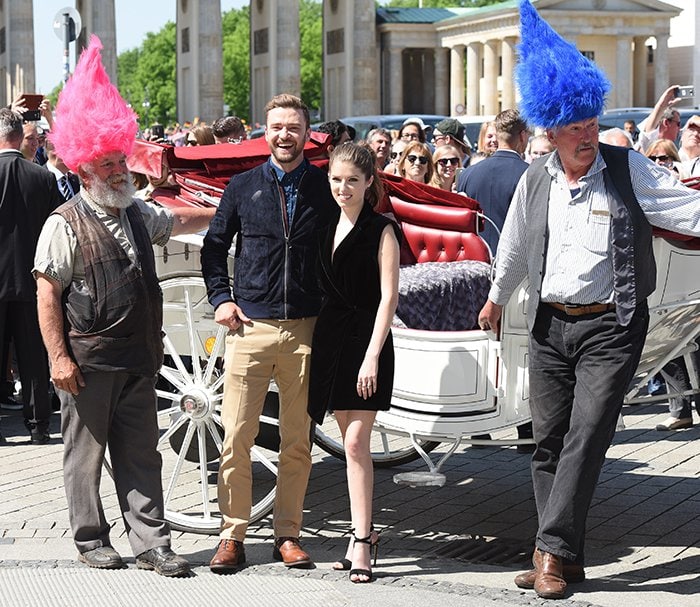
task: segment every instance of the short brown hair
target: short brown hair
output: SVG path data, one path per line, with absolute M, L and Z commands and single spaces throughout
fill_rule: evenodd
M 527 124 L 521 117 L 519 111 L 515 109 L 506 109 L 498 114 L 494 119 L 494 123 L 496 130 L 498 140 L 512 145 L 517 136 L 524 130 L 527 130 Z
M 304 102 L 297 96 L 288 93 L 284 93 L 275 96 L 269 100 L 264 109 L 266 120 L 268 114 L 272 109 L 279 108 L 288 108 L 298 110 L 302 112 L 306 123 L 306 127 L 309 128 L 310 124 L 310 117 L 308 108 Z

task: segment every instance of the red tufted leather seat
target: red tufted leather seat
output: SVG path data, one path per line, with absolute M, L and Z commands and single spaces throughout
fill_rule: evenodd
M 490 263 L 491 259 L 487 245 L 476 232 L 477 213 L 474 209 L 428 204 L 418 204 L 405 201 L 395 197 L 391 197 L 392 210 L 401 227 L 405 241 L 402 251 L 401 264 L 472 260 Z

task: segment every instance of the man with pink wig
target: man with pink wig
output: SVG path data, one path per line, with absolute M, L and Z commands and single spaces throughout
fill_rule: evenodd
M 134 190 L 126 164 L 137 130 L 136 117 L 110 82 L 100 59 L 101 42 L 94 35 L 60 96 L 51 142 L 67 167 L 78 174 L 83 185 L 79 193 L 56 210 L 45 223 L 36 250 L 34 272 L 37 280 L 39 324 L 50 359 L 51 376 L 61 401 L 62 431 L 64 442 L 64 478 L 70 522 L 80 561 L 91 567 L 113 569 L 125 566 L 109 539 L 110 526 L 105 517 L 99 494 L 101 470 L 105 449 L 109 446 L 117 495 L 137 567 L 171 577 L 188 575 L 189 563 L 170 549 L 170 530 L 164 515 L 156 408 L 155 379 L 162 360 L 162 298 L 157 279 L 152 244 L 165 244 L 171 235 L 206 229 L 215 209 L 190 209 L 173 212 L 133 199 Z

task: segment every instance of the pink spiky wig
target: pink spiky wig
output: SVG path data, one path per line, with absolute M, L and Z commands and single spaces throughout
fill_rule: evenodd
M 115 86 L 111 83 L 101 60 L 102 43 L 97 36 L 92 35 L 88 46 L 81 55 L 74 72 L 59 95 L 53 128 L 49 137 L 59 155 L 71 171 L 77 171 L 78 167 L 111 152 L 121 152 L 127 155 L 131 152 L 138 128 L 136 114 L 127 105 Z

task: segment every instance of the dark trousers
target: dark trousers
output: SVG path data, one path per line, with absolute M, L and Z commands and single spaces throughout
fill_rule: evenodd
M 668 362 L 660 372 L 669 389 L 669 392 L 682 392 L 691 389 L 690 375 L 683 356 Z M 670 416 L 676 419 L 688 418 L 692 417 L 692 401 L 694 400 L 699 416 L 700 414 L 700 395 L 693 396 L 675 397 L 669 397 L 669 412 Z M 700 349 L 690 354 L 696 369 L 700 369 Z
M 10 302 L 0 302 L 0 344 L 4 343 L 6 338 L 12 338 L 22 387 L 25 423 L 30 429 L 35 427 L 42 430 L 48 428 L 51 412 L 49 393 L 49 378 L 48 357 L 44 347 L 39 328 L 36 301 L 12 301 Z
M 161 475 L 162 460 L 157 448 L 158 433 L 155 379 L 120 373 L 84 373 L 85 385 L 76 397 L 59 389 L 64 447 L 64 482 L 68 503 L 69 517 L 75 543 L 80 553 L 110 544 L 109 533 L 110 527 L 105 517 L 99 491 L 105 448 L 109 447 L 116 491 L 128 537 L 134 556 L 150 549 L 171 544 L 169 525 L 165 523 Z
M 623 327 L 617 323 L 614 311 L 596 315 L 571 317 L 545 304 L 540 304 L 538 314 L 529 342 L 529 377 L 530 405 L 536 449 L 533 455 L 531 467 L 539 524 L 536 542 L 538 548 L 580 564 L 584 564 L 584 539 L 586 518 L 607 450 L 612 440 L 625 393 L 638 364 L 648 325 L 648 310 L 645 302 L 639 305 L 630 325 Z

